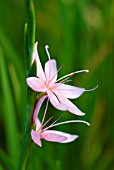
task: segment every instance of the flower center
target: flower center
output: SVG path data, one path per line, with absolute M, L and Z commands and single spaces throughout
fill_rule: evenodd
M 38 131 L 37 129 L 37 133 L 40 135 L 42 131 L 41 127 Z
M 53 91 L 53 86 L 50 86 L 48 82 L 47 84 L 44 85 L 48 88 L 49 91 Z

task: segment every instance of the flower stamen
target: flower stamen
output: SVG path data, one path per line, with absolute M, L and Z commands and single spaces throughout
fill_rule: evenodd
M 93 91 L 98 88 L 98 84 L 97 86 L 91 89 L 85 90 L 86 91 Z
M 54 76 L 53 76 L 49 82 L 50 84 L 51 82 L 60 70 L 62 69 L 63 65 L 57 70 L 57 71 Z
M 60 78 L 55 82 L 57 82 L 65 78 L 67 78 L 71 77 L 76 74 L 78 73 L 85 72 L 89 72 L 89 70 L 82 70 L 74 72 L 73 72 L 64 76 Z
M 49 47 L 47 44 L 45 47 L 46 52 L 48 56 L 49 61 L 51 59 L 50 56 L 48 49 Z
M 49 101 L 49 100 L 48 98 L 46 105 L 45 112 L 44 110 L 44 115 L 42 119 L 42 123 L 41 124 L 43 124 L 43 122 L 44 122 L 47 110 Z

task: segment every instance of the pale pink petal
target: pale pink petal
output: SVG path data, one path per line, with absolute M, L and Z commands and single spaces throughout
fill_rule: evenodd
M 56 109 L 63 110 L 67 110 L 67 105 L 60 103 L 56 96 L 51 92 L 49 90 L 47 93 L 51 103 Z
M 34 46 L 33 57 L 32 64 L 34 61 L 35 60 L 36 60 L 37 66 L 37 75 L 41 80 L 45 82 L 46 78 L 45 80 L 45 75 L 41 64 L 37 50 L 37 46 L 38 42 L 36 42 Z
M 36 121 L 39 113 L 40 108 L 45 99 L 47 98 L 47 95 L 44 96 L 37 102 L 35 109 L 34 109 L 34 113 L 33 113 L 33 123 L 36 123 L 37 125 Z M 38 122 L 38 121 L 37 121 Z M 38 123 L 39 124 L 39 123 Z
M 39 146 L 41 147 L 42 145 L 40 138 L 40 134 L 37 134 L 39 133 L 33 130 L 31 132 L 31 137 L 34 142 Z
M 66 133 L 58 131 L 52 130 L 49 130 L 45 131 L 41 133 L 41 137 L 48 141 L 53 142 L 64 143 L 68 143 L 74 141 L 77 137 L 78 139 L 78 135 L 73 135 Z
M 26 80 L 29 87 L 33 90 L 37 92 L 45 92 L 46 90 L 47 89 L 42 81 L 43 80 L 38 79 L 40 78 L 32 77 L 28 77 Z
M 72 102 L 63 96 L 58 92 L 56 91 L 55 93 L 61 104 L 63 104 L 67 106 L 67 109 L 65 109 L 72 113 L 77 115 L 82 116 L 86 114 L 82 112 L 72 103 Z
M 53 82 L 54 84 L 57 78 L 57 70 L 56 61 L 54 60 L 50 60 L 46 62 L 45 67 L 45 72 L 47 83 L 53 84 Z
M 39 119 L 37 117 L 35 121 L 36 127 L 36 131 L 38 131 L 42 124 L 41 123 Z
M 83 88 L 81 88 L 69 85 L 63 84 L 61 84 L 61 85 L 57 87 L 57 89 L 61 94 L 67 98 L 68 98 L 72 99 L 77 98 L 84 93 L 85 89 Z

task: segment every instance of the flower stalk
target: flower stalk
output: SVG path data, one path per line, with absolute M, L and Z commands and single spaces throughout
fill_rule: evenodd
M 27 15 L 24 32 L 24 55 L 25 61 L 26 77 L 30 76 L 36 76 L 36 65 L 35 61 L 32 65 L 32 56 L 35 40 L 35 12 L 33 2 L 32 0 L 26 0 L 27 11 Z M 20 154 L 18 162 L 18 165 L 17 170 L 25 170 L 27 160 L 31 149 L 33 145 L 30 134 L 32 125 L 32 116 L 34 108 L 36 95 L 36 92 L 32 91 L 28 86 L 27 89 L 27 101 L 26 116 L 26 120 L 24 134 L 23 138 L 22 143 Z

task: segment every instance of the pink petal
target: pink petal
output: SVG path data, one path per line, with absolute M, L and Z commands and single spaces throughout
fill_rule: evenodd
M 31 132 L 31 137 L 34 142 L 39 146 L 41 147 L 42 145 L 40 138 L 40 135 L 38 134 L 39 133 L 33 130 Z
M 57 97 L 61 103 L 62 104 L 66 105 L 67 107 L 67 109 L 65 109 L 72 113 L 77 115 L 82 116 L 86 114 L 82 112 L 72 103 L 72 102 L 63 96 L 58 92 L 56 90 L 55 95 L 56 93 Z
M 37 118 L 37 117 L 39 113 L 40 108 L 42 104 L 47 97 L 47 95 L 44 96 L 38 101 L 34 110 L 33 117 L 33 123 L 37 123 L 36 124 L 38 127 L 39 122 L 38 124 Z M 37 122 L 36 122 L 36 121 L 37 121 Z
M 63 84 L 62 84 L 56 88 L 58 89 L 56 90 L 60 91 L 61 94 L 67 98 L 68 98 L 72 99 L 77 98 L 84 93 L 85 89 L 83 88 L 81 88 L 69 85 Z
M 51 92 L 49 90 L 47 93 L 51 103 L 56 109 L 63 110 L 67 110 L 67 106 L 64 104 L 60 103 L 56 96 Z
M 45 82 L 46 79 L 45 76 L 41 63 L 39 57 L 37 50 L 37 46 L 38 42 L 36 42 L 34 46 L 33 57 L 32 64 L 34 61 L 35 60 L 36 60 L 37 66 L 37 75 L 41 80 Z
M 30 77 L 26 79 L 28 86 L 33 90 L 37 92 L 45 92 L 47 88 L 45 86 L 43 82 L 39 79 L 35 77 Z
M 34 123 L 36 124 L 36 131 L 38 131 L 42 124 L 41 123 L 39 119 L 37 117 Z
M 48 141 L 52 142 L 67 143 L 74 141 L 77 137 L 78 139 L 78 136 L 77 135 L 73 135 L 66 133 L 58 131 L 52 130 L 49 130 L 45 131 L 41 133 L 41 137 Z
M 46 62 L 46 64 L 45 64 L 45 75 L 46 75 L 46 79 L 48 84 L 50 82 L 50 84 L 52 84 L 55 83 L 56 80 L 57 78 L 57 67 L 56 67 L 56 61 L 55 60 L 50 60 Z M 50 81 L 51 81 L 51 82 Z

